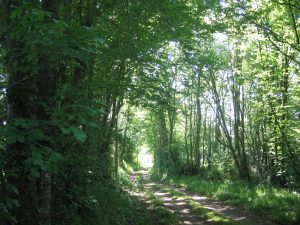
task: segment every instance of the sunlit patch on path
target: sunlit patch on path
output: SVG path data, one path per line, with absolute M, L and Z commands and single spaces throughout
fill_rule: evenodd
M 146 171 L 140 171 L 139 174 L 143 181 L 145 190 L 153 192 L 163 203 L 164 207 L 174 212 L 177 216 L 180 224 L 184 225 L 187 224 L 193 225 L 208 224 L 231 225 L 235 224 L 260 225 L 276 225 L 276 223 L 268 220 L 268 219 L 252 215 L 244 210 L 239 208 L 227 205 L 226 204 L 210 198 L 196 194 L 191 193 L 183 188 L 170 187 L 157 182 L 149 181 Z

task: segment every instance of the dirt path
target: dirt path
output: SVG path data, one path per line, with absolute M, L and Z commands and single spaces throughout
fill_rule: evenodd
M 188 199 L 200 204 L 205 208 L 213 211 L 219 214 L 229 217 L 238 224 L 257 225 L 279 225 L 265 218 L 250 214 L 250 213 L 242 209 L 236 207 L 230 206 L 224 203 L 211 198 L 192 193 L 183 188 L 179 188 L 167 186 L 160 183 L 150 181 L 146 171 L 139 171 L 135 176 L 141 177 L 145 189 L 152 192 L 163 202 L 164 206 L 172 211 L 177 214 L 180 224 L 194 225 L 207 224 L 233 224 L 231 223 L 224 223 L 213 222 L 208 220 L 204 216 L 200 214 L 195 212 Z M 175 196 L 166 189 L 170 189 L 179 193 L 182 197 Z

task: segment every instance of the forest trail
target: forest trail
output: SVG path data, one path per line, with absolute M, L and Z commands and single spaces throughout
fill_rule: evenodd
M 178 218 L 180 225 L 184 225 L 219 224 L 226 224 L 230 225 L 234 224 L 251 225 L 276 225 L 278 224 L 265 218 L 252 214 L 241 208 L 235 207 L 208 197 L 197 194 L 192 193 L 188 191 L 184 188 L 175 187 L 166 185 L 158 182 L 151 181 L 146 170 L 142 170 L 137 172 L 132 176 L 136 178 L 139 177 L 145 190 L 153 193 L 163 203 L 164 207 L 170 210 L 176 214 Z M 228 217 L 233 221 L 214 221 L 214 219 L 210 219 L 205 215 L 201 215 L 201 213 L 197 213 L 194 207 L 192 206 L 191 201 L 205 209 L 202 214 L 211 214 L 208 212 L 213 212 L 220 215 Z

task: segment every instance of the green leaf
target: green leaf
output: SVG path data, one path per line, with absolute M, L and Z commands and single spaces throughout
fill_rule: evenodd
M 83 143 L 83 141 L 84 143 L 87 137 L 87 134 L 83 131 L 80 129 L 73 126 L 70 128 L 72 132 L 73 133 L 75 138 L 79 141 Z
M 32 129 L 32 131 L 31 129 L 29 133 L 28 131 L 28 135 L 27 137 L 28 141 L 39 141 L 47 139 L 45 135 L 44 136 L 44 131 L 41 129 Z
M 16 194 L 19 194 L 19 192 L 17 188 L 18 187 L 16 187 L 13 185 L 8 183 L 6 184 L 7 186 L 8 191 Z
M 71 129 L 69 128 L 62 127 L 61 130 L 63 134 L 70 134 L 71 133 Z
M 41 125 L 41 122 L 35 119 L 19 119 L 21 118 L 14 120 L 13 124 L 18 127 L 26 128 L 27 129 L 35 127 L 39 125 L 40 123 Z
M 12 144 L 18 142 L 24 143 L 23 142 L 25 141 L 24 132 L 23 132 L 18 129 L 14 127 L 10 127 L 8 130 L 7 136 L 7 140 L 8 144 Z
M 19 202 L 15 199 L 12 199 L 10 200 L 14 206 L 20 207 L 20 206 Z
M 14 11 L 13 10 L 10 17 L 11 19 L 15 19 L 21 16 L 22 12 L 23 11 L 21 7 L 16 8 Z

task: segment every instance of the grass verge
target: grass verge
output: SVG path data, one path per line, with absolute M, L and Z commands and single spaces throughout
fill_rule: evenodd
M 216 198 L 217 199 L 233 205 L 239 205 L 254 213 L 266 216 L 274 220 L 284 224 L 294 224 L 292 225 L 300 224 L 300 197 L 299 193 L 293 192 L 278 188 L 271 187 L 261 184 L 250 184 L 246 182 L 240 181 L 231 182 L 227 181 L 212 181 L 206 180 L 198 176 L 181 177 L 174 177 L 164 180 L 169 184 L 181 186 L 195 193 L 199 193 Z

